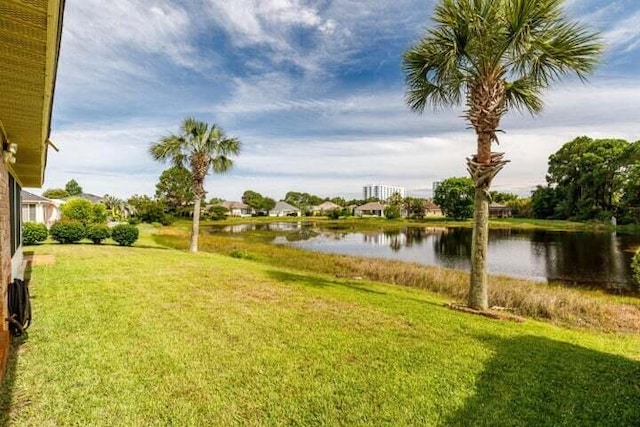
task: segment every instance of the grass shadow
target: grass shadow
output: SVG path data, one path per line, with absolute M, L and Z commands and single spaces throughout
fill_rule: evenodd
M 487 364 L 484 371 L 477 380 L 476 391 L 463 407 L 446 421 L 444 425 L 468 426 L 640 426 L 640 362 L 622 357 L 599 352 L 581 347 L 540 337 L 525 336 L 513 339 L 486 337 L 481 338 L 495 348 L 495 355 Z
M 272 278 L 281 282 L 301 284 L 307 286 L 323 288 L 330 287 L 342 287 L 369 294 L 386 295 L 386 293 L 374 290 L 364 286 L 345 281 L 331 280 L 312 275 L 304 275 L 274 270 L 270 270 L 266 272 Z
M 18 409 L 14 407 L 13 398 L 15 382 L 17 375 L 17 368 L 21 345 L 27 341 L 28 337 L 28 333 L 25 332 L 25 334 L 18 338 L 12 338 L 9 353 L 5 375 L 4 379 L 0 388 L 0 427 L 4 427 L 10 425 L 12 412 Z

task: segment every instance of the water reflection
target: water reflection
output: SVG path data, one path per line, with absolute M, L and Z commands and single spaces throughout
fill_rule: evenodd
M 640 246 L 640 235 L 622 235 L 614 233 L 533 231 L 501 229 L 490 230 L 488 268 L 491 273 L 563 283 L 568 286 L 597 287 L 613 292 L 640 295 L 640 287 L 632 284 L 630 265 L 634 247 Z M 274 239 L 274 243 L 289 244 L 316 251 L 401 260 L 464 270 L 469 270 L 469 264 L 472 234 L 470 229 L 438 227 L 408 227 L 401 229 L 381 231 L 361 231 L 321 228 L 314 223 L 292 223 L 251 224 L 228 226 L 216 231 L 235 233 L 256 230 L 277 231 L 279 236 Z

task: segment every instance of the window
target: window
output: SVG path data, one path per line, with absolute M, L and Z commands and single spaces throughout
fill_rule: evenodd
M 22 238 L 21 233 L 21 198 L 20 194 L 21 188 L 20 186 L 10 173 L 9 176 L 9 194 L 10 210 L 9 214 L 10 224 L 11 254 L 12 258 L 20 246 Z
M 36 220 L 36 205 L 32 204 L 23 204 L 22 207 L 22 219 L 25 221 L 31 222 L 35 222 Z

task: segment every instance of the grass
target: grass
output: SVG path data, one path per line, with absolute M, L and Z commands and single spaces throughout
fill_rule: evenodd
M 270 244 L 276 232 L 254 231 L 234 235 L 204 234 L 199 237 L 201 250 L 257 261 L 274 266 L 281 266 L 304 271 L 326 274 L 343 278 L 359 278 L 409 286 L 432 291 L 459 301 L 466 301 L 468 289 L 468 273 L 455 270 L 403 262 L 314 252 L 287 246 Z M 611 331 L 627 331 L 640 333 L 640 304 L 636 298 L 614 297 L 591 291 L 571 289 L 502 276 L 492 276 L 490 281 L 489 298 L 492 305 L 508 308 L 517 314 L 564 325 L 599 329 Z M 182 223 L 176 227 L 164 228 L 154 238 L 162 244 L 180 249 L 187 249 L 188 232 Z
M 135 247 L 45 244 L 34 248 L 34 253 L 55 255 L 55 265 L 33 267 L 31 283 L 34 321 L 27 340 L 15 346 L 2 395 L 0 424 L 22 426 L 85 425 L 99 426 L 210 425 L 535 425 L 636 425 L 640 424 L 640 335 L 569 330 L 531 320 L 523 324 L 486 319 L 446 309 L 442 298 L 421 290 L 293 270 L 254 261 L 207 253 L 191 254 L 154 245 L 147 228 Z

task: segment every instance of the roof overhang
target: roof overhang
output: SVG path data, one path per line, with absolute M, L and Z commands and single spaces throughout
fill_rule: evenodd
M 51 117 L 62 29 L 64 0 L 1 0 L 0 5 L 0 121 L 9 142 L 17 144 L 16 162 L 10 166 L 19 182 L 25 187 L 41 187 L 43 183 L 51 125 Z

